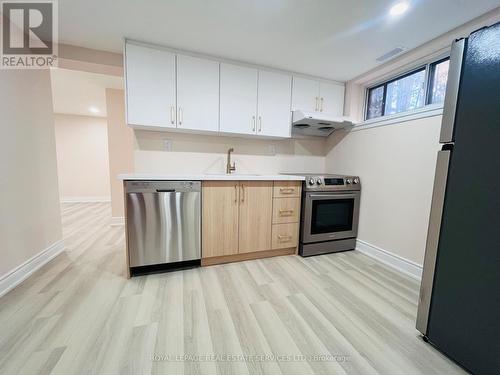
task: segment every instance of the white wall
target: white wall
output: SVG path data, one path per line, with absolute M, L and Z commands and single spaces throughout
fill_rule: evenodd
M 5 286 L 3 283 L 10 272 L 62 239 L 61 223 L 58 190 L 54 129 L 49 70 L 0 70 L 0 111 L 1 115 L 0 128 L 0 286 Z
M 108 153 L 107 118 L 61 114 L 55 114 L 55 130 L 60 197 L 62 201 L 101 201 L 110 199 L 110 183 Z
M 182 133 L 167 133 L 135 130 L 135 173 L 171 173 L 175 174 L 196 173 L 225 173 L 227 150 L 231 147 L 235 148 L 232 160 L 236 162 L 236 173 L 272 174 L 290 172 L 323 172 L 325 165 L 325 139 L 281 140 L 265 140 L 246 138 L 186 134 Z M 171 144 L 171 151 L 165 151 L 164 140 L 169 140 Z
M 360 175 L 362 184 L 359 233 L 358 238 L 372 246 L 376 253 L 382 256 L 384 251 L 390 254 L 389 259 L 403 258 L 411 262 L 408 267 L 412 268 L 411 263 L 423 264 L 437 153 L 440 148 L 439 139 L 441 115 L 437 115 L 410 121 L 401 120 L 391 125 L 356 130 L 348 134 L 337 134 L 329 139 L 325 165 L 327 172 Z M 364 97 L 366 88 L 376 83 L 442 56 L 448 52 L 454 39 L 467 36 L 471 32 L 484 26 L 500 21 L 500 7 L 378 67 L 346 83 L 345 113 L 360 121 L 363 119 Z
M 365 88 L 373 85 L 420 66 L 429 62 L 440 58 L 449 53 L 452 41 L 456 39 L 466 37 L 472 32 L 482 27 L 491 25 L 500 21 L 500 7 L 499 7 L 426 43 L 395 58 L 361 75 L 346 83 L 346 95 L 344 107 L 344 112 L 358 121 L 362 121 L 364 117 L 364 108 Z
M 437 153 L 440 148 L 439 139 L 441 116 L 435 116 L 396 124 L 351 132 L 346 136 L 340 133 L 328 140 L 330 148 L 326 158 L 326 170 L 334 173 L 360 175 L 362 184 L 359 230 L 358 238 L 363 241 L 418 264 L 423 264 L 423 260 Z

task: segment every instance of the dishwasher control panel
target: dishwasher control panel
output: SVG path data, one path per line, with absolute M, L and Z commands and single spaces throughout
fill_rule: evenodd
M 201 191 L 201 181 L 143 181 L 139 180 L 139 181 L 133 180 L 135 181 L 125 181 L 125 193 L 134 193 L 157 192 L 182 192 L 197 191 Z

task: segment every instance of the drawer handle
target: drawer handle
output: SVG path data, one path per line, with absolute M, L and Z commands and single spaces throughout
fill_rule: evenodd
M 294 212 L 294 210 L 292 209 L 289 209 L 285 210 L 279 210 L 280 217 L 281 216 L 292 216 Z
M 278 240 L 281 241 L 288 241 L 292 239 L 292 236 L 290 235 L 278 235 Z
M 291 194 L 296 190 L 293 188 L 280 188 L 280 193 L 285 194 Z

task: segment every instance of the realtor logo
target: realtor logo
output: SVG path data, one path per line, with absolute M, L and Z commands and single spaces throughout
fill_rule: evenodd
M 3 1 L 1 4 L 2 15 L 1 62 L 0 67 L 4 69 L 39 69 L 48 68 L 56 66 L 57 60 L 57 2 L 48 0 L 14 1 Z

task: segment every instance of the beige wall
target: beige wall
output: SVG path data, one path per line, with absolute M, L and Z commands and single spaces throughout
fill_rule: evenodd
M 49 71 L 41 70 L 0 70 L 0 256 L 0 279 L 18 266 L 60 240 L 62 236 L 58 190 L 55 139 L 51 97 L 51 88 Z
M 321 138 L 317 140 L 260 140 L 256 139 L 219 136 L 193 135 L 182 133 L 166 133 L 135 130 L 135 173 L 172 173 L 176 174 L 197 173 L 225 173 L 226 163 L 226 155 L 228 148 L 233 147 L 234 151 L 232 158 L 236 163 L 236 173 L 274 174 L 284 172 L 323 172 L 325 164 L 325 139 Z M 165 140 L 169 140 L 171 144 L 171 151 L 165 151 Z
M 107 124 L 108 128 L 109 171 L 111 191 L 112 217 L 117 218 L 124 217 L 123 184 L 118 180 L 117 176 L 122 173 L 130 173 L 134 171 L 134 139 L 133 130 L 126 125 L 125 116 L 125 106 L 124 91 L 115 89 L 106 89 Z
M 55 129 L 59 185 L 59 192 L 61 200 L 110 200 L 110 187 L 108 153 L 107 122 L 105 118 L 62 114 L 55 114 Z
M 58 64 L 59 68 L 63 68 L 110 75 L 123 76 L 123 59 L 121 54 L 70 45 L 64 44 L 59 44 L 58 57 Z
M 441 115 L 396 124 L 351 132 L 346 136 L 340 133 L 329 139 L 330 150 L 326 159 L 326 170 L 330 172 L 359 175 L 362 183 L 359 229 L 358 238 L 372 245 L 419 264 L 423 262 L 436 159 L 439 148 L 439 138 Z

